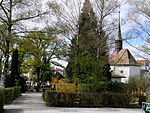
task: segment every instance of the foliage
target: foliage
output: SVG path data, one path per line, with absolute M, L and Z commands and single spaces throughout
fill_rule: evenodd
M 58 78 L 59 81 L 61 79 L 64 78 L 62 74 L 60 72 L 56 72 L 54 75 L 57 79 Z
M 20 75 L 19 74 L 19 57 L 18 50 L 17 49 L 13 51 L 11 65 L 11 74 L 10 74 L 12 81 L 11 79 L 12 83 L 11 81 L 10 86 L 7 87 L 11 87 L 15 86 L 15 79 L 18 79 Z
M 0 56 L 0 77 L 1 79 L 2 69 L 2 56 Z
M 61 54 L 61 48 L 63 45 L 63 40 L 59 39 L 54 35 L 50 33 L 49 34 L 47 30 L 47 33 L 41 32 L 30 32 L 27 36 L 28 38 L 21 41 L 20 44 L 22 50 L 27 54 L 28 58 L 24 63 L 24 66 L 28 67 L 30 69 L 34 70 L 34 71 L 37 76 L 38 89 L 40 85 L 40 81 L 43 82 L 51 81 L 51 77 L 49 76 L 53 76 L 53 72 L 52 69 L 51 64 L 59 64 L 53 61 L 54 58 L 60 58 Z M 33 37 L 35 38 L 32 38 Z
M 114 82 L 110 82 L 109 84 L 108 82 L 108 87 L 105 89 L 108 91 L 112 91 L 116 93 L 126 93 L 127 91 L 127 84 L 123 83 Z
M 16 86 L 20 86 L 21 88 L 21 92 L 24 93 L 25 93 L 26 89 L 26 84 L 27 78 L 22 76 L 20 76 L 19 79 L 16 80 Z
M 23 33 L 27 32 L 25 27 L 23 27 L 27 21 L 32 20 L 38 17 L 40 18 L 41 17 L 46 14 L 47 11 L 39 10 L 42 8 L 39 8 L 40 2 L 37 2 L 37 0 L 33 2 L 33 1 L 31 2 L 30 0 L 22 1 L 11 0 L 5 1 L 2 0 L 0 4 L 0 33 L 1 39 L 0 44 L 0 48 L 3 53 L 3 58 L 4 60 L 2 74 L 1 78 L 2 84 L 3 85 L 5 77 L 7 74 L 8 70 L 8 66 L 10 50 L 11 47 L 14 47 L 14 44 L 17 42 L 19 42 L 21 35 L 21 33 Z M 24 9 L 26 10 L 21 10 Z M 16 45 L 17 47 L 17 44 Z
M 0 88 L 0 110 L 2 107 L 1 105 L 8 104 L 10 104 L 13 100 L 21 95 L 21 88 L 16 86 L 17 87 L 5 88 Z
M 8 87 L 12 87 L 12 85 L 15 84 L 15 80 L 14 82 L 11 75 L 7 75 L 5 78 L 5 87 L 7 88 Z M 12 83 L 13 83 L 14 84 L 12 84 Z
M 61 80 L 60 80 L 57 78 L 52 78 L 51 87 L 55 90 L 53 91 L 60 92 L 70 92 L 74 93 L 77 92 L 77 86 L 75 84 L 71 83 L 66 83 L 65 81 Z
M 120 93 L 114 93 L 110 94 L 104 94 L 102 97 L 102 104 L 105 106 L 110 106 L 108 107 L 113 106 L 119 106 L 117 107 L 122 106 L 128 106 L 130 101 L 130 96 L 126 94 Z
M 148 94 L 149 92 L 147 102 L 150 103 L 150 91 L 149 90 Z
M 106 94 L 103 95 L 99 93 L 73 93 L 57 92 L 52 92 L 47 90 L 44 94 L 44 100 L 45 100 L 47 105 L 50 106 L 65 106 L 65 107 L 69 106 L 86 107 L 88 106 L 89 107 L 107 106 L 110 107 L 128 107 L 129 105 L 130 100 L 130 96 L 126 94 L 122 93 L 118 93 Z
M 6 76 L 5 79 L 5 87 L 8 88 L 6 87 L 11 87 L 16 86 L 16 81 L 18 81 L 23 77 L 20 77 L 21 71 L 21 64 L 23 60 L 23 55 L 17 51 L 19 50 L 17 49 L 16 49 L 13 51 L 11 65 L 11 70 L 10 68 L 11 72 L 11 73 Z
M 0 88 L 0 111 L 4 110 L 3 109 L 4 103 L 4 89 L 2 88 Z
M 128 85 L 128 90 L 130 91 L 134 90 L 143 89 L 143 93 L 144 92 L 146 91 L 149 86 L 150 88 L 150 84 L 149 80 L 150 80 L 148 76 L 140 75 L 136 75 L 138 76 L 132 76 L 129 78 Z
M 139 99 L 139 105 L 142 105 L 142 102 L 146 102 L 147 98 L 146 96 L 140 96 Z
M 93 106 L 101 106 L 101 99 L 100 97 L 101 95 L 97 93 L 95 94 L 91 94 L 85 93 L 87 94 L 79 93 L 72 93 L 58 92 L 54 92 L 46 91 L 45 93 L 44 100 L 45 100 L 47 105 L 50 106 L 62 106 L 60 107 L 65 106 L 65 107 L 70 106 L 75 106 L 80 107 L 91 106 L 95 107 Z
M 43 66 L 44 71 L 41 79 L 42 79 L 42 83 L 46 83 L 44 82 L 50 81 L 51 82 L 52 81 L 51 78 L 52 77 L 54 76 L 54 72 L 52 67 L 50 67 L 50 64 L 47 64 Z M 44 68 L 44 66 L 45 66 L 45 67 Z

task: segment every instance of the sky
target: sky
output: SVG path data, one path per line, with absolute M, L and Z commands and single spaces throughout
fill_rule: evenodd
M 148 58 L 149 56 L 145 54 L 141 51 L 140 51 L 137 49 L 135 48 L 141 48 L 142 45 L 147 44 L 147 43 L 142 40 L 142 39 L 138 37 L 138 38 L 128 40 L 124 40 L 123 43 L 123 48 L 125 49 L 129 49 L 132 54 L 135 58 L 137 60 L 143 60 L 143 58 L 138 56 L 140 55 L 139 54 L 142 56 L 144 56 Z M 128 37 L 128 32 L 132 30 L 135 26 L 135 24 L 129 20 L 127 20 L 125 24 L 124 22 L 121 26 L 122 35 L 123 39 L 126 39 L 127 35 Z M 130 3 L 125 3 L 127 4 L 122 5 L 120 9 L 121 15 L 121 19 L 127 19 L 128 17 L 128 12 L 131 7 L 129 4 Z M 142 32 L 140 35 L 143 37 L 145 37 L 145 34 Z M 144 20 L 143 16 L 142 19 L 143 20 Z M 136 47 L 133 47 L 134 45 Z M 131 46 L 132 44 L 133 46 Z

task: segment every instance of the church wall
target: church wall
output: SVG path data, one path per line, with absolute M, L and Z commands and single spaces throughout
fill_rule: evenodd
M 111 68 L 112 71 L 113 69 L 113 73 L 127 77 L 125 78 L 121 78 L 121 82 L 125 83 L 128 82 L 130 76 L 140 75 L 140 67 L 136 66 L 110 66 Z
M 111 81 L 114 82 L 121 82 L 121 78 L 112 78 Z
M 130 76 L 140 75 L 140 67 L 138 66 L 130 66 Z
M 128 78 L 121 78 L 121 82 L 125 83 L 128 79 L 129 77 L 130 71 L 130 67 L 128 66 L 110 66 L 111 68 L 112 71 L 113 69 L 113 73 L 127 77 Z

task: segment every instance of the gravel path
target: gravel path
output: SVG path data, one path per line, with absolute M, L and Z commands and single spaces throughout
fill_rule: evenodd
M 68 108 L 52 107 L 47 107 L 44 102 L 42 98 L 42 94 L 40 93 L 39 93 L 28 92 L 24 94 L 16 100 L 14 100 L 12 104 L 4 106 L 5 112 L 3 113 L 142 113 L 141 109 L 135 109 L 119 108 Z

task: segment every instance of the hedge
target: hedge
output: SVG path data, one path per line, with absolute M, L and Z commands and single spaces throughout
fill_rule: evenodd
M 4 101 L 4 89 L 0 88 L 0 111 L 4 110 L 3 109 Z
M 114 93 L 110 94 L 104 94 L 102 97 L 102 105 L 112 107 L 116 107 L 129 106 L 129 104 L 131 100 L 130 95 L 129 95 L 125 93 Z
M 17 87 L 5 88 L 0 88 L 0 111 L 4 110 L 3 109 L 3 106 L 6 104 L 10 104 L 13 100 L 21 95 L 21 87 L 15 86 Z
M 103 95 L 99 93 L 69 93 L 57 92 L 53 92 L 46 90 L 48 91 L 43 92 L 43 97 L 46 102 L 47 106 L 62 106 L 69 107 L 67 106 L 73 107 L 71 106 L 82 107 L 100 107 L 104 106 L 111 107 L 127 107 L 131 106 L 129 104 L 131 100 L 131 99 L 130 95 L 122 93 L 103 94 Z

